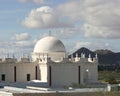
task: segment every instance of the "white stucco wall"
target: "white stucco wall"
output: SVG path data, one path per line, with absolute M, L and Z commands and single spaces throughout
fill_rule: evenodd
M 7 62 L 1 63 L 0 61 L 0 82 L 2 81 L 1 79 L 1 75 L 4 74 L 5 74 L 5 81 L 8 82 L 14 82 L 14 68 L 16 65 L 16 82 L 26 82 L 27 80 L 27 74 L 30 74 L 30 80 L 35 80 L 36 78 L 36 65 L 37 67 L 37 79 L 42 81 L 43 82 L 48 82 L 49 85 L 50 76 L 49 75 L 49 66 L 51 66 L 51 82 L 52 86 L 62 86 L 62 87 L 70 85 L 73 83 L 79 84 L 78 67 L 79 65 L 80 67 L 80 84 L 88 83 L 92 83 L 97 82 L 98 75 L 98 71 L 97 68 L 98 64 L 96 62 L 94 63 L 87 62 L 85 59 L 83 62 L 83 60 L 76 62 L 72 62 L 67 60 L 69 59 L 65 59 L 61 62 L 53 62 L 49 60 L 51 59 L 47 59 L 48 62 L 47 63 L 41 62 L 40 61 L 38 65 L 38 62 L 29 62 L 27 63 L 23 62 L 11 63 Z M 89 71 L 86 71 L 87 70 Z
M 47 64 L 45 63 L 41 64 L 39 64 L 39 68 L 40 76 L 40 80 L 43 82 L 47 82 L 47 77 L 48 79 L 47 75 L 48 77 L 47 72 Z
M 78 83 L 78 66 L 76 66 L 73 64 L 54 64 L 52 65 L 51 63 L 51 70 L 52 70 L 51 74 L 52 78 L 52 83 L 51 81 L 53 87 L 54 86 L 60 86 L 71 85 L 73 83 Z
M 97 68 L 97 64 L 93 63 L 87 63 L 83 64 L 82 70 L 83 74 L 83 83 L 93 83 L 97 82 L 98 74 L 97 70 L 98 72 Z
M 12 64 L 0 64 L 0 77 L 0 81 L 3 81 L 1 79 L 2 79 L 1 75 L 4 74 L 5 74 L 5 81 L 7 82 L 11 81 L 9 82 L 14 82 L 14 65 Z
M 59 62 L 59 63 L 48 64 L 50 67 L 51 65 L 51 79 L 52 77 L 51 82 L 52 86 L 68 86 L 74 83 L 79 84 L 79 79 L 78 66 L 80 66 L 80 84 L 91 83 L 96 83 L 97 81 L 98 75 L 97 70 L 98 72 L 97 67 L 97 63 L 81 62 L 65 62 L 67 63 L 63 62 Z M 49 75 L 49 71 L 48 69 L 48 73 Z M 48 81 L 49 83 L 49 78 Z
M 0 77 L 0 81 L 3 81 L 1 79 L 2 79 L 1 75 L 4 74 L 5 74 L 5 82 L 14 82 L 14 68 L 16 65 L 16 82 L 26 82 L 27 80 L 27 74 L 30 74 L 30 79 L 33 80 L 35 79 L 35 68 L 36 64 L 32 63 L 25 63 L 21 62 L 17 63 L 11 63 L 5 62 L 7 63 L 0 63 Z
M 30 63 L 26 64 L 22 63 L 24 64 L 20 64 L 16 66 L 17 74 L 17 82 L 26 82 L 27 80 L 27 74 L 30 74 L 30 78 L 31 80 L 35 80 L 35 64 L 28 64 Z

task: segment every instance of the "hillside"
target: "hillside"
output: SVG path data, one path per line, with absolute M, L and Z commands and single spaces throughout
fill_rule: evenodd
M 113 52 L 110 50 L 104 49 L 106 50 L 101 49 L 101 50 L 92 51 L 84 47 L 81 48 L 73 53 L 73 56 L 74 58 L 76 53 L 79 55 L 77 56 L 81 56 L 81 53 L 85 53 L 86 54 L 85 57 L 88 57 L 90 53 L 92 57 L 95 57 L 96 52 L 98 55 L 99 68 L 102 69 L 108 69 L 112 70 L 116 69 L 120 69 L 120 52 L 117 53 Z M 68 56 L 71 57 L 71 55 Z
M 83 47 L 79 49 L 73 53 L 72 54 L 74 58 L 76 56 L 76 52 L 80 58 L 82 52 L 83 53 L 84 53 L 86 58 L 88 58 L 88 57 L 90 53 L 93 58 L 95 56 L 95 52 L 93 52 L 90 50 L 84 47 Z M 71 57 L 71 55 L 68 56 Z

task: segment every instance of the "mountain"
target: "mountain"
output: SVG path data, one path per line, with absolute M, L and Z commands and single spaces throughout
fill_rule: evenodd
M 103 70 L 107 70 L 111 71 L 112 70 L 113 71 L 118 70 L 119 72 L 120 68 L 120 52 L 116 53 L 111 51 L 112 50 L 104 49 L 106 50 L 101 49 L 101 50 L 92 51 L 84 47 L 81 48 L 70 55 L 69 54 L 69 59 L 71 56 L 75 57 L 76 56 L 76 52 L 80 58 L 81 57 L 81 53 L 84 53 L 86 55 L 84 56 L 88 58 L 89 54 L 91 54 L 91 57 L 95 57 L 96 52 L 98 55 L 98 59 L 99 65 L 98 66 L 98 70 L 102 71 Z
M 100 66 L 110 69 L 111 67 L 111 69 L 115 68 L 113 69 L 118 68 L 120 69 L 120 52 L 116 53 L 112 52 L 112 51 L 107 49 L 103 50 L 104 49 L 93 51 L 92 51 L 84 47 L 80 48 L 80 49 L 76 51 L 72 54 L 74 58 L 76 56 L 76 52 L 80 58 L 81 54 L 81 53 L 85 53 L 85 57 L 86 57 L 90 56 L 88 55 L 91 54 L 91 57 L 95 57 L 96 52 L 98 54 L 98 58 L 99 66 Z M 71 57 L 71 55 L 68 56 Z
M 81 53 L 84 53 L 86 58 L 88 58 L 89 54 L 91 54 L 91 57 L 95 57 L 95 52 L 93 52 L 90 50 L 84 47 L 83 47 L 79 49 L 72 54 L 70 55 L 68 56 L 71 57 L 71 55 L 73 55 L 74 58 L 76 56 L 76 52 L 80 58 L 81 57 Z
M 102 55 L 106 54 L 113 53 L 111 50 L 105 49 L 106 50 L 102 49 L 100 50 L 96 50 L 95 53 L 100 54 L 104 54 Z

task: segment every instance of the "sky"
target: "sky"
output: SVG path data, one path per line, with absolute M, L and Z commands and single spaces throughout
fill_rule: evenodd
M 120 52 L 120 0 L 0 0 L 0 34 L 1 32 L 0 39 L 0 57 L 10 56 L 13 56 L 13 54 L 17 56 L 30 55 L 33 50 L 35 45 L 38 40 L 48 35 L 50 30 L 53 37 L 54 36 L 61 40 L 64 44 L 67 50 L 67 52 L 71 53 L 82 47 L 84 47 L 88 48 L 93 51 L 97 50 L 98 49 L 107 49 L 111 50 L 115 52 Z

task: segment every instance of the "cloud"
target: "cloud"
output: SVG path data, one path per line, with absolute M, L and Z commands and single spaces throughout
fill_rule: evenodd
M 17 49 L 15 48 L 13 43 L 10 41 L 0 41 L 0 54 L 1 52 L 0 57 L 6 57 L 8 53 L 12 54 L 13 53 L 17 53 L 15 52 L 19 50 L 15 50 Z
M 0 54 L 1 52 L 0 57 L 6 57 L 8 53 L 9 54 L 10 54 L 11 57 L 14 53 L 18 58 L 20 57 L 24 54 L 29 54 L 33 51 L 34 45 L 35 45 L 37 40 L 33 40 L 29 34 L 27 33 L 23 33 L 19 34 L 14 34 L 9 41 L 0 41 Z
M 33 48 L 35 44 L 35 42 L 29 41 L 19 41 L 15 42 L 16 47 L 27 48 Z
M 68 0 L 68 2 L 60 4 L 60 5 L 55 8 L 54 9 L 48 6 L 44 6 L 36 9 L 31 10 L 31 11 L 25 18 L 22 23 L 25 27 L 32 28 L 65 28 L 69 27 L 69 28 L 74 26 L 81 27 L 85 37 L 110 38 L 120 38 L 120 18 L 119 20 L 120 14 L 120 8 L 119 3 L 120 5 L 120 0 Z M 23 0 L 21 1 L 28 2 L 45 2 L 42 0 Z M 67 29 L 66 30 L 67 32 Z
M 44 4 L 45 2 L 45 0 L 19 0 L 20 2 L 27 3 L 31 3 L 40 4 Z
M 31 36 L 27 33 L 19 33 L 21 34 L 17 34 L 13 35 L 12 40 L 14 41 L 12 41 L 16 47 L 26 48 L 31 47 L 29 48 L 33 47 L 33 46 L 36 42 L 36 41 L 31 39 Z
M 0 53 L 0 58 L 8 57 L 7 56 L 8 53 L 11 58 L 13 55 L 13 54 L 18 57 L 17 58 L 21 57 L 23 54 L 30 54 L 33 50 L 35 43 L 36 42 L 30 41 L 10 41 L 2 42 L 1 40 L 0 45 L 0 51 L 1 55 Z
M 68 20 L 64 20 L 64 18 L 62 18 L 60 13 L 47 6 L 45 6 L 35 9 L 33 9 L 28 15 L 22 23 L 25 27 L 32 28 L 53 28 L 68 27 L 72 27 L 71 21 L 70 23 Z
M 59 5 L 57 8 L 57 9 L 62 15 L 67 17 L 67 15 L 69 19 L 70 17 L 71 22 L 74 22 L 74 24 L 80 24 L 80 28 L 82 26 L 84 33 L 86 37 L 91 37 L 108 38 L 120 38 L 120 18 L 119 20 L 120 14 L 120 8 L 119 3 L 120 5 L 120 0 L 71 0 L 71 1 L 64 4 Z
M 74 50 L 75 48 L 75 50 L 80 48 L 83 47 L 89 47 L 91 44 L 91 42 L 77 42 L 75 45 Z
M 27 33 L 19 33 L 21 34 L 17 34 L 13 35 L 12 39 L 17 41 L 21 41 L 28 40 L 32 37 Z
M 115 46 L 112 46 L 111 44 L 104 42 L 96 41 L 92 41 L 94 42 L 76 42 L 74 45 L 74 47 L 72 51 L 75 51 L 83 47 L 89 48 L 89 49 L 94 51 L 98 49 L 107 49 L 111 50 L 115 49 Z
M 79 31 L 81 31 L 77 28 L 60 28 L 62 29 L 57 29 L 55 30 L 55 34 L 54 34 L 57 38 L 59 32 L 59 37 L 61 37 L 65 39 L 72 37 L 74 35 L 78 34 Z

